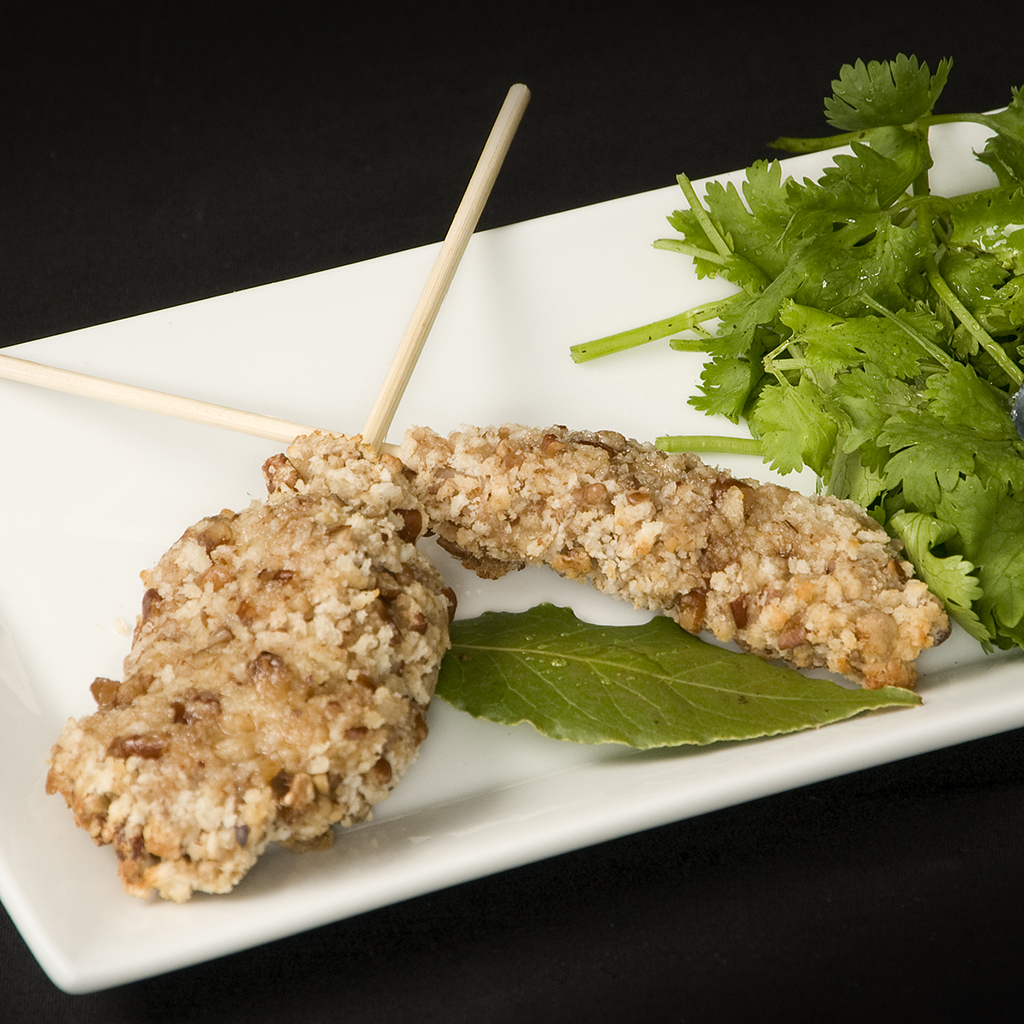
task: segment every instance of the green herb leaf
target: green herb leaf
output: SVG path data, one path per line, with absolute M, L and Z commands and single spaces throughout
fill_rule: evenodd
M 974 193 L 960 197 L 950 205 L 952 226 L 950 241 L 953 245 L 991 254 L 999 258 L 1005 267 L 1019 274 L 1024 274 L 1024 189 L 997 188 Z
M 803 375 L 795 386 L 784 382 L 767 386 L 761 392 L 751 415 L 751 429 L 771 454 L 771 467 L 781 474 L 787 474 L 808 465 L 819 476 L 824 475 L 833 453 L 838 431 L 838 425 L 825 395 L 809 377 Z
M 874 128 L 870 133 L 870 145 L 854 140 L 851 144 L 852 155 L 840 154 L 836 156 L 832 167 L 825 170 L 821 181 L 831 188 L 840 188 L 840 194 L 848 194 L 855 189 L 866 196 L 875 195 L 881 208 L 886 208 L 908 190 L 921 174 L 931 167 L 932 161 L 926 139 L 921 134 L 898 127 Z
M 792 344 L 800 345 L 807 363 L 817 373 L 823 371 L 831 378 L 855 365 L 871 363 L 883 374 L 903 378 L 912 378 L 918 373 L 922 363 L 928 354 L 925 349 L 909 345 L 900 319 L 869 315 L 852 318 L 840 317 L 812 307 L 789 303 L 781 311 L 779 320 L 793 331 Z M 931 326 L 927 320 L 907 316 L 908 326 L 926 330 Z
M 865 63 L 859 60 L 854 64 L 842 66 L 838 80 L 832 82 L 833 97 L 825 102 L 825 110 L 829 123 L 843 131 L 867 129 L 885 126 L 910 124 L 931 111 L 946 82 L 952 63 L 948 60 L 940 61 L 936 74 L 932 77 L 927 64 L 919 64 L 916 57 L 899 54 L 894 61 Z
M 1019 185 L 1024 179 L 1024 92 L 1018 88 L 1012 90 L 1012 99 L 1007 108 L 992 115 L 976 118 L 997 132 L 986 143 L 978 158 L 995 172 L 1001 185 L 1008 186 Z
M 642 626 L 600 626 L 581 622 L 569 609 L 543 604 L 523 613 L 487 613 L 475 619 L 457 620 L 451 624 L 452 647 L 443 661 L 436 693 L 452 705 L 475 716 L 508 725 L 527 722 L 551 738 L 586 743 L 617 742 L 641 749 L 754 738 L 811 728 L 845 719 L 867 710 L 920 704 L 914 692 L 895 688 L 872 690 L 852 689 L 708 644 L 689 634 L 666 617 L 657 617 Z
M 955 553 L 944 557 L 936 553 L 936 548 L 957 534 L 955 528 L 923 513 L 899 512 L 890 519 L 892 531 L 904 542 L 908 556 L 912 558 L 922 578 L 934 592 L 944 593 L 947 612 L 973 637 L 987 646 L 988 633 L 972 610 L 972 605 L 983 597 L 981 585 L 973 573 L 975 566 Z
M 1021 646 L 1024 641 L 1024 500 L 1009 493 L 994 480 L 986 484 L 977 477 L 968 477 L 944 493 L 936 517 L 954 526 L 956 533 L 945 545 L 975 565 L 983 596 L 973 604 L 973 611 L 991 631 L 995 642 L 1000 647 Z

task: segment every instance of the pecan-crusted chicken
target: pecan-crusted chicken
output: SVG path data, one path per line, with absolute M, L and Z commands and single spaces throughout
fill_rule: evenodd
M 100 708 L 92 715 L 67 724 L 52 751 L 46 789 L 63 795 L 79 824 L 100 844 L 114 845 L 125 891 L 140 897 L 153 892 L 180 903 L 197 891 L 220 893 L 233 888 L 272 840 L 297 848 L 330 845 L 332 824 L 363 820 L 400 779 L 427 733 L 425 716 L 447 641 L 452 599 L 432 566 L 414 545 L 426 520 L 397 458 L 377 455 L 348 438 L 314 434 L 265 463 L 269 497 L 238 514 L 226 510 L 189 528 L 153 569 L 142 574 L 146 590 L 121 682 L 97 678 L 91 690 Z
M 514 425 L 483 429 L 467 427 L 445 438 L 424 427 L 409 430 L 399 454 L 416 475 L 416 488 L 441 545 L 483 576 L 494 578 L 528 563 L 545 563 L 567 577 L 585 580 L 642 608 L 663 611 L 692 633 L 706 630 L 749 651 L 801 667 L 824 667 L 870 688 L 914 685 L 916 656 L 949 634 L 945 611 L 877 523 L 853 503 L 734 478 L 689 454 L 668 454 L 610 431 L 585 432 L 556 427 L 537 429 Z

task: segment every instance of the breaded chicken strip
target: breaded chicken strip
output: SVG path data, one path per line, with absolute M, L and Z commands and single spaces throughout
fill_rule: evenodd
M 690 632 L 706 631 L 766 658 L 782 659 L 797 667 L 824 667 L 870 688 L 915 685 L 917 654 L 945 638 L 950 628 L 943 608 L 878 524 L 853 503 L 826 497 L 808 497 L 782 487 L 736 479 L 689 454 L 667 454 L 613 432 L 572 431 L 560 426 L 540 430 L 513 424 L 495 428 L 465 428 L 445 438 L 424 427 L 409 431 L 400 450 L 401 459 L 416 473 L 415 487 L 441 544 L 482 576 L 494 578 L 528 563 L 546 564 L 568 577 L 586 581 L 639 607 L 665 612 Z
M 448 639 L 450 600 L 436 571 L 414 545 L 425 519 L 397 458 L 377 455 L 349 438 L 317 435 L 297 440 L 289 455 L 269 459 L 265 467 L 270 496 L 238 514 L 225 510 L 190 527 L 153 569 L 141 575 L 147 589 L 121 682 L 97 678 L 91 689 L 100 708 L 89 717 L 69 721 L 52 751 L 47 790 L 64 796 L 78 823 L 99 843 L 115 846 L 123 887 L 134 896 L 158 895 L 181 903 L 197 891 L 225 893 L 240 880 L 271 841 L 299 848 L 330 845 L 332 825 L 358 822 L 389 793 L 413 760 L 426 733 L 425 715 Z

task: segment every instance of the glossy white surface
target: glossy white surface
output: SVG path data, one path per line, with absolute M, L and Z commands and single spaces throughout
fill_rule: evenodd
M 138 575 L 195 519 L 262 495 L 260 463 L 280 445 L 0 381 L 0 434 L 4 439 L 4 490 L 0 505 L 0 801 L 0 896 L 53 982 L 70 991 L 93 990 L 183 966 L 508 867 L 742 801 L 1024 724 L 1024 680 L 1021 653 L 989 657 L 960 634 L 922 659 L 921 708 L 876 714 L 816 731 L 756 742 L 642 754 L 614 747 L 578 747 L 468 718 L 439 703 L 431 709 L 431 735 L 417 764 L 373 821 L 343 834 L 330 852 L 301 855 L 271 850 L 231 896 L 195 898 L 184 906 L 134 900 L 121 893 L 112 850 L 95 848 L 58 798 L 43 794 L 47 752 L 66 718 L 91 711 L 88 683 L 97 675 L 118 676 L 141 595 Z M 446 430 L 465 422 L 563 423 L 650 439 L 661 433 L 736 431 L 700 417 L 684 404 L 700 369 L 694 356 L 671 353 L 663 344 L 577 367 L 569 360 L 568 345 L 671 314 L 723 290 L 721 285 L 695 282 L 685 259 L 651 249 L 682 194 L 674 187 L 479 234 L 473 239 L 401 407 L 391 439 L 415 422 Z M 8 350 L 25 358 L 342 431 L 360 429 L 437 252 L 431 247 L 89 329 Z M 483 584 L 439 553 L 437 562 L 460 592 L 460 614 L 528 607 L 542 599 L 573 605 L 581 616 L 611 622 L 637 621 L 632 610 L 541 570 Z M 985 169 L 957 158 L 939 166 L 935 190 L 960 191 L 987 184 Z M 766 476 L 758 463 L 721 459 L 741 475 Z M 797 177 L 817 169 L 816 158 L 792 162 Z M 942 137 L 975 139 L 968 128 L 957 128 Z

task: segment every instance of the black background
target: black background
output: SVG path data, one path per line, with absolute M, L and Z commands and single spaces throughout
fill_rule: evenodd
M 492 227 L 671 184 L 678 170 L 698 179 L 773 155 L 764 143 L 778 135 L 825 135 L 821 101 L 842 63 L 913 53 L 932 64 L 949 55 L 955 66 L 940 108 L 983 110 L 1002 105 L 1024 80 L 1024 16 L 1011 5 L 960 5 L 953 20 L 924 5 L 861 5 L 833 8 L 716 5 L 520 6 L 483 4 L 353 8 L 306 4 L 112 9 L 98 4 L 88 17 L 43 9 L 0 17 L 0 346 L 24 341 L 437 241 L 443 236 L 504 93 L 515 80 L 529 85 L 534 96 L 480 225 Z M 0 1020 L 64 1022 L 215 1021 L 664 1021 L 996 1019 L 1020 1004 L 1024 784 L 1019 730 L 721 811 L 467 884 L 173 974 L 90 995 L 68 996 L 49 983 L 7 917 L 0 911 Z

